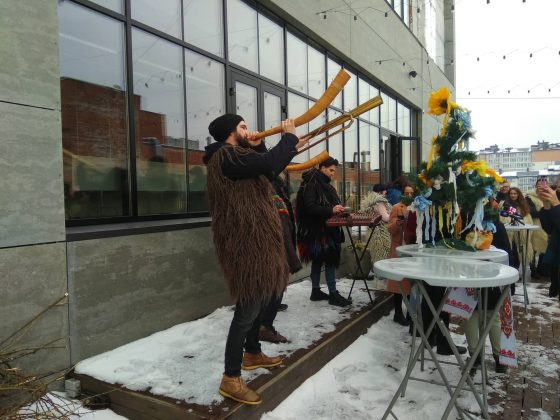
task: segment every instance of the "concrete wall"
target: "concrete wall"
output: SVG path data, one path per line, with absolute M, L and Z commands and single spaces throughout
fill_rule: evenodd
M 216 260 L 210 228 L 197 228 L 188 230 L 72 242 L 68 243 L 68 267 L 70 302 L 70 327 L 72 363 L 116 347 L 174 325 L 206 315 L 218 307 L 229 303 L 226 286 Z
M 0 0 L 0 148 L 0 177 L 2 184 L 0 191 L 0 289 L 0 342 L 9 336 L 66 293 L 66 268 L 65 245 L 59 242 L 65 238 L 60 119 L 57 0 Z M 68 310 L 64 299 L 62 304 L 51 309 L 40 318 L 18 342 L 14 343 L 12 349 L 22 349 L 42 346 L 54 340 L 59 348 L 43 351 L 14 363 L 29 373 L 51 372 L 69 366 L 68 327 Z
M 0 249 L 0 280 L 1 284 L 0 327 L 0 342 L 25 325 L 40 313 L 65 295 L 66 287 L 65 244 L 60 243 Z M 11 340 L 0 347 L 5 350 L 10 343 L 10 350 L 40 347 L 57 340 L 53 345 L 59 348 L 40 351 L 29 357 L 17 361 L 12 365 L 22 367 L 24 372 L 36 374 L 56 371 L 69 367 L 68 326 L 68 310 L 65 298 L 60 304 L 52 308 L 31 325 L 26 334 L 15 342 Z

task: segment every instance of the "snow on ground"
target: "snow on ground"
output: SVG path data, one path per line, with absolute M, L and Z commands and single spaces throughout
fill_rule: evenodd
M 203 319 L 182 324 L 81 362 L 76 369 L 77 373 L 86 374 L 107 382 L 124 384 L 129 389 L 150 391 L 151 393 L 205 405 L 220 402 L 222 398 L 217 391 L 223 368 L 223 357 L 226 335 L 232 315 L 232 307 L 223 307 Z M 382 416 L 401 380 L 408 360 L 410 339 L 407 328 L 394 323 L 391 315 L 381 319 L 362 336 L 315 375 L 307 380 L 273 411 L 264 415 L 262 420 L 285 420 L 306 418 L 315 420 L 340 419 L 376 419 Z M 298 349 L 308 347 L 326 333 L 334 330 L 335 324 L 348 317 L 368 302 L 367 293 L 359 288 L 353 292 L 354 305 L 349 309 L 333 307 L 324 302 L 309 302 L 310 284 L 306 281 L 290 285 L 284 299 L 289 306 L 288 311 L 279 313 L 275 327 L 292 342 L 276 345 L 263 342 L 264 353 L 289 355 Z M 399 418 L 420 420 L 438 418 L 443 413 L 449 397 L 444 387 L 411 381 L 408 386 L 405 398 L 398 400 L 393 410 Z M 560 351 L 518 342 L 519 359 L 533 361 L 523 374 L 535 381 L 556 375 L 560 367 L 555 361 L 560 357 Z M 531 305 L 554 319 L 560 319 L 560 306 L 557 301 L 546 297 L 546 291 L 529 283 L 528 291 Z M 489 340 L 486 349 L 491 392 L 503 397 L 502 383 L 508 376 L 494 374 Z M 462 392 L 459 405 L 472 413 L 480 412 L 474 397 L 468 392 Z M 418 364 L 413 374 L 419 378 L 441 380 L 432 363 L 427 362 L 425 371 L 421 372 Z M 459 377 L 457 366 L 443 364 L 443 368 L 451 383 L 457 382 Z M 522 286 L 518 285 L 517 294 L 514 298 L 515 311 L 522 310 Z M 247 381 L 260 374 L 268 374 L 266 368 L 251 372 L 242 372 Z M 339 280 L 339 290 L 348 293 L 351 280 Z M 465 344 L 464 337 L 452 333 L 456 344 Z M 550 418 L 546 412 L 534 412 L 542 419 Z M 492 413 L 502 409 L 499 404 L 489 408 Z M 475 382 L 480 383 L 480 373 L 476 373 Z M 442 360 L 454 361 L 453 355 Z
M 66 397 L 65 393 L 52 392 L 47 394 L 43 398 L 43 404 L 35 403 L 28 406 L 22 409 L 22 415 L 30 412 L 44 415 L 44 418 L 52 418 L 52 414 L 59 418 L 64 418 L 68 420 L 126 420 L 126 417 L 121 416 L 108 409 L 92 411 L 82 406 L 79 400 L 71 399 Z M 57 411 L 47 410 L 44 403 L 50 401 L 49 407 L 57 407 Z M 39 416 L 36 418 L 43 418 Z
M 313 376 L 306 381 L 274 410 L 262 416 L 262 420 L 286 420 L 306 418 L 316 420 L 339 419 L 380 419 L 389 404 L 403 377 L 408 359 L 410 338 L 405 327 L 399 327 L 389 315 L 377 322 L 362 336 Z M 410 381 L 404 398 L 399 398 L 393 410 L 400 419 L 430 420 L 441 417 L 449 398 L 445 387 Z M 551 359 L 560 357 L 560 351 L 518 342 L 519 360 L 532 360 L 524 374 L 536 381 L 540 378 L 557 376 L 560 366 Z M 550 314 L 553 320 L 560 316 L 560 306 L 557 300 L 548 298 L 544 290 L 528 284 L 528 293 L 531 306 Z M 501 384 L 508 376 L 493 373 L 493 362 L 489 361 L 488 366 L 490 392 L 506 397 Z M 473 395 L 464 391 L 458 403 L 472 413 L 481 413 Z M 431 363 L 427 362 L 425 371 L 421 372 L 418 364 L 413 372 L 413 377 L 441 379 Z M 441 365 L 451 383 L 457 383 L 459 376 L 456 366 Z M 516 310 L 522 310 L 523 295 L 515 295 L 514 299 Z M 542 410 L 534 410 L 534 414 L 543 420 L 553 418 Z M 464 337 L 452 334 L 456 344 L 464 344 Z M 502 411 L 500 405 L 488 407 L 490 412 Z M 491 347 L 487 339 L 486 354 L 491 354 Z M 454 361 L 454 356 L 444 357 L 438 356 L 443 360 Z M 480 383 L 481 379 L 479 371 L 475 377 L 475 383 Z M 522 292 L 519 284 L 518 294 Z
M 223 362 L 226 336 L 233 314 L 233 306 L 220 308 L 211 314 L 201 319 L 177 325 L 168 329 L 80 362 L 76 367 L 76 373 L 89 375 L 105 382 L 123 384 L 127 389 L 147 391 L 154 394 L 203 405 L 209 405 L 220 402 L 224 399 L 217 393 L 223 370 Z M 368 294 L 359 288 L 362 281 L 356 283 L 357 288 L 352 292 L 353 303 L 352 307 L 342 308 L 329 305 L 326 301 L 313 302 L 309 300 L 311 282 L 305 281 L 290 285 L 284 296 L 284 302 L 290 306 L 287 311 L 279 313 L 275 322 L 275 328 L 292 342 L 281 344 L 262 343 L 263 353 L 271 355 L 281 354 L 287 356 L 302 348 L 307 348 L 317 341 L 325 334 L 334 330 L 337 323 L 350 316 L 369 302 Z M 338 280 L 338 289 L 344 296 L 348 295 L 352 281 L 347 279 Z M 270 373 L 266 368 L 242 373 L 245 380 L 250 380 L 257 376 Z

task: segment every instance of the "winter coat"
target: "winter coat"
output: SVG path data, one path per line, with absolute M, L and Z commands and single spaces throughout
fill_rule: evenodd
M 533 222 L 534 225 L 541 226 L 539 212 L 543 207 L 543 203 L 537 195 L 536 190 L 532 190 L 527 192 L 525 196 L 526 200 L 529 205 Z M 534 231 L 531 232 L 531 243 L 534 251 L 538 254 L 542 254 L 546 251 L 548 243 L 548 234 L 542 229 Z
M 362 201 L 361 208 L 362 212 L 374 215 L 380 214 L 383 217 L 379 225 L 375 227 L 370 243 L 369 248 L 372 263 L 388 258 L 391 244 L 391 237 L 387 228 L 390 218 L 390 214 L 392 207 L 383 195 L 373 192 L 369 192 Z
M 330 183 L 331 179 L 317 169 L 312 169 L 302 174 L 302 183 L 298 191 L 296 201 L 296 212 L 298 248 L 301 259 L 306 262 L 313 261 L 338 265 L 340 261 L 341 247 L 344 237 L 340 227 L 326 227 L 326 221 L 333 216 L 332 208 L 341 202 L 336 191 Z
M 399 201 L 391 210 L 390 219 L 388 226 L 388 230 L 391 236 L 389 258 L 394 258 L 398 257 L 396 250 L 397 247 L 405 244 L 409 244 L 414 242 L 414 238 L 410 233 L 410 229 L 407 229 L 409 217 L 416 214 L 407 211 L 407 205 Z
M 250 302 L 267 302 L 274 296 L 279 296 L 286 288 L 289 275 L 289 269 L 284 244 L 282 225 L 273 199 L 274 191 L 270 182 L 280 173 L 293 157 L 298 139 L 295 135 L 285 134 L 277 146 L 266 153 L 259 153 L 253 149 L 234 146 L 224 143 L 214 143 L 206 147 L 204 159 L 208 169 L 207 184 L 214 242 L 217 255 L 232 297 L 237 303 Z
M 560 267 L 560 204 L 547 210 L 544 207 L 540 210 L 539 215 L 543 228 L 550 236 L 549 243 L 544 258 L 544 262 L 556 267 Z
M 295 219 L 292 205 L 288 197 L 288 192 L 285 174 L 280 174 L 272 183 L 274 189 L 277 197 L 275 200 L 276 207 L 278 211 L 283 231 L 284 244 L 288 262 L 290 269 L 290 273 L 295 273 L 300 270 L 302 266 L 296 251 L 296 242 Z

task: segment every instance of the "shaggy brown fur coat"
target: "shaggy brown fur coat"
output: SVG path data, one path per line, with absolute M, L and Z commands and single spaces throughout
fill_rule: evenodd
M 273 295 L 280 296 L 287 286 L 289 271 L 283 240 L 282 226 L 272 198 L 274 192 L 269 180 L 264 176 L 233 181 L 222 174 L 222 165 L 223 159 L 235 159 L 235 154 L 257 153 L 253 150 L 236 147 L 226 146 L 218 150 L 209 160 L 207 183 L 214 241 L 218 257 L 228 285 L 231 297 L 237 302 L 268 302 Z

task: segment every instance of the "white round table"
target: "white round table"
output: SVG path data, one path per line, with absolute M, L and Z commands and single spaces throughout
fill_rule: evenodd
M 481 260 L 499 263 L 508 265 L 509 261 L 509 256 L 507 252 L 492 246 L 487 250 L 480 250 L 473 252 L 447 248 L 448 247 L 428 247 L 425 245 L 412 244 L 408 245 L 403 245 L 396 248 L 397 253 L 399 256 L 416 257 L 457 258 L 473 260 Z
M 529 241 L 529 232 L 539 230 L 542 228 L 540 226 L 528 224 L 519 224 L 515 225 L 509 224 L 504 224 L 506 231 L 514 233 L 517 239 L 517 242 L 521 252 L 521 276 L 524 294 L 524 300 L 525 310 L 527 310 L 527 306 L 529 302 L 526 283 L 527 261 L 528 257 L 528 253 L 527 253 Z M 524 238 L 522 238 L 522 232 L 526 232 Z
M 432 286 L 447 287 L 485 288 L 509 285 L 517 281 L 519 277 L 518 271 L 510 266 L 488 261 L 483 261 L 471 259 L 437 258 L 431 257 L 394 258 L 377 261 L 373 268 L 377 276 L 397 281 L 407 279 L 415 282 L 421 295 L 428 303 L 435 320 L 439 318 L 439 313 L 434 306 L 422 283 L 422 281 Z M 454 390 L 449 383 L 422 329 L 419 330 L 423 342 L 437 368 L 450 396 L 450 400 L 441 419 L 447 419 L 454 405 L 463 417 L 462 409 L 457 405 L 456 401 L 463 386 L 467 381 L 479 405 L 485 418 L 489 418 L 485 386 L 483 386 L 482 397 L 470 378 L 469 373 L 477 356 L 483 347 L 491 325 L 485 326 L 470 360 L 465 362 L 458 353 L 449 332 L 441 321 L 438 325 L 449 344 L 453 348 L 462 372 L 461 378 Z M 382 418 L 387 419 L 389 415 L 396 417 L 392 409 L 401 393 L 405 388 L 414 367 L 422 350 L 421 345 L 411 357 L 404 377 L 389 406 L 386 410 Z M 490 316 L 495 317 L 505 297 L 509 292 L 509 288 L 505 286 L 497 303 Z M 403 299 L 408 311 L 414 313 L 407 299 Z M 484 306 L 484 319 L 486 319 L 488 308 Z M 417 316 L 412 316 L 413 322 L 417 324 Z M 432 326 L 426 331 L 429 335 Z
M 514 283 L 518 278 L 518 271 L 506 265 L 493 262 L 467 259 L 456 260 L 452 259 L 442 259 L 430 257 L 411 257 L 409 258 L 393 258 L 377 261 L 374 265 L 374 271 L 380 277 L 398 281 L 405 279 L 422 280 L 431 286 L 450 287 L 483 288 L 502 286 Z

